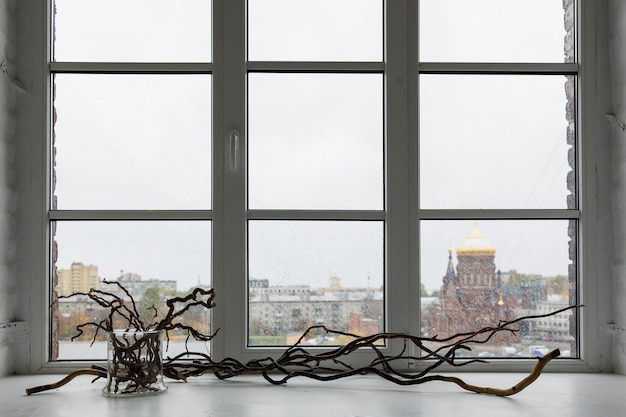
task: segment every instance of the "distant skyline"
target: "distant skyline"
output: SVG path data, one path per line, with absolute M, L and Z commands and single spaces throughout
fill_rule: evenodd
M 314 288 L 327 287 L 329 278 L 335 276 L 340 277 L 343 287 L 379 287 L 383 285 L 382 244 L 382 231 L 374 224 L 366 231 L 354 229 L 354 225 L 343 224 L 344 230 L 337 230 L 332 223 L 325 224 L 327 230 L 321 230 L 317 221 L 314 228 L 295 230 L 283 229 L 289 225 L 280 224 L 283 244 L 272 233 L 262 233 L 270 226 L 267 222 L 254 231 L 251 240 L 250 279 L 268 279 L 271 286 L 306 284 Z M 61 224 L 58 240 L 60 250 L 57 268 L 68 269 L 73 261 L 98 266 L 100 277 L 108 279 L 117 279 L 121 272 L 141 275 L 143 279 L 178 280 L 178 290 L 183 291 L 198 285 L 210 285 L 210 245 L 201 234 L 191 232 L 195 227 L 190 222 L 177 230 L 184 222 L 166 222 L 160 234 L 194 240 L 196 249 L 200 242 L 204 242 L 207 257 L 193 258 L 184 255 L 185 246 L 176 242 L 160 242 L 156 239 L 149 239 L 150 243 L 139 250 L 130 236 L 111 248 L 110 223 L 102 229 L 85 223 L 81 232 L 74 230 L 69 234 L 89 236 L 84 242 L 73 242 L 74 251 L 61 250 L 65 244 L 63 229 L 68 226 L 78 226 L 82 223 Z M 567 225 L 565 221 L 477 221 L 476 225 L 489 243 L 496 249 L 495 260 L 496 268 L 503 271 L 516 270 L 520 273 L 551 276 L 568 274 L 567 243 L 566 239 Z M 448 250 L 453 250 L 453 261 L 456 266 L 456 250 L 463 242 L 474 226 L 474 221 L 439 221 L 423 223 L 422 233 L 439 237 L 431 241 L 423 237 L 421 277 L 427 289 L 431 291 L 439 289 L 448 264 Z M 312 235 L 317 236 L 320 232 L 335 243 L 342 238 L 346 244 L 341 247 L 319 244 L 319 239 L 307 239 Z M 262 240 L 257 242 L 254 238 L 256 231 L 260 237 L 274 236 L 274 242 L 269 246 Z M 502 237 L 490 238 L 489 232 L 497 229 Z M 537 240 L 543 233 L 553 239 Z M 101 243 L 102 251 L 98 253 L 93 246 Z M 123 238 L 124 230 L 112 233 Z M 133 234 L 146 225 L 138 225 Z M 445 235 L 451 236 L 446 243 Z M 362 239 L 365 234 L 371 239 Z

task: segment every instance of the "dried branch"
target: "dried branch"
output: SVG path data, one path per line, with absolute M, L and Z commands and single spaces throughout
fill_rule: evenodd
M 156 322 L 159 312 L 154 304 L 147 309 L 154 312 L 154 321 L 147 323 L 142 320 L 136 303 L 131 293 L 120 282 L 103 280 L 104 284 L 117 286 L 123 296 L 108 291 L 93 289 L 86 293 L 78 292 L 64 298 L 80 295 L 85 296 L 107 310 L 107 317 L 99 321 L 90 321 L 76 326 L 77 334 L 72 337 L 72 341 L 84 334 L 86 329 L 94 330 L 92 345 L 97 339 L 100 332 L 110 332 L 108 341 L 112 354 L 109 364 L 107 386 L 113 394 L 130 394 L 154 390 L 154 385 L 161 376 L 162 369 L 161 354 L 161 334 L 156 338 L 153 331 L 164 332 L 169 344 L 169 332 L 176 329 L 187 331 L 186 345 L 190 337 L 200 341 L 210 341 L 216 333 L 204 333 L 190 326 L 177 321 L 191 308 L 197 306 L 209 309 L 214 307 L 215 290 L 197 288 L 185 297 L 176 297 L 166 300 L 168 310 L 163 319 Z M 56 387 L 66 383 L 77 375 L 86 374 L 94 374 L 95 370 L 91 369 L 84 372 L 77 371 L 55 385 L 33 388 L 28 394 Z M 133 330 L 137 332 L 129 339 L 112 332 L 119 323 L 126 331 Z
M 518 331 L 510 326 L 523 320 L 547 317 L 582 306 L 572 306 L 546 314 L 521 317 L 510 321 L 501 322 L 498 326 L 484 328 L 476 331 L 445 338 L 432 337 L 428 338 L 396 333 L 380 333 L 368 336 L 361 336 L 329 329 L 324 326 L 312 326 L 290 347 L 277 359 L 268 358 L 250 361 L 246 365 L 230 358 L 215 363 L 207 354 L 187 352 L 167 361 L 164 366 L 164 375 L 170 378 L 184 380 L 210 372 L 222 380 L 244 374 L 259 373 L 272 384 L 283 384 L 293 377 L 305 377 L 321 381 L 330 381 L 357 375 L 374 374 L 399 385 L 414 385 L 432 381 L 452 382 L 469 391 L 502 396 L 512 395 L 522 390 L 535 380 L 549 361 L 559 356 L 560 352 L 556 350 L 540 358 L 529 376 L 510 389 L 501 389 L 477 387 L 466 383 L 460 378 L 429 374 L 443 364 L 457 367 L 479 362 L 484 363 L 483 359 L 470 359 L 457 362 L 456 353 L 461 350 L 471 350 L 470 345 L 487 343 L 497 332 L 511 332 Z M 309 333 L 320 330 L 330 334 L 354 337 L 349 343 L 322 353 L 310 353 L 300 345 Z M 373 352 L 374 358 L 369 365 L 359 368 L 354 368 L 345 363 L 342 359 L 357 350 L 368 350 Z M 429 365 L 424 370 L 414 373 L 400 372 L 392 366 L 400 360 L 404 364 L 407 360 L 420 361 L 429 361 Z M 403 348 L 399 354 L 387 356 L 381 352 L 379 342 L 389 342 L 397 339 L 403 340 Z M 411 344 L 427 353 L 420 356 L 409 356 L 405 354 Z M 426 342 L 444 343 L 439 348 L 432 350 L 425 345 Z M 178 360 L 184 358 L 196 359 L 190 363 L 183 363 Z
M 548 362 L 557 357 L 560 356 L 560 351 L 556 349 L 539 358 L 530 374 L 515 385 L 508 389 L 502 389 L 476 386 L 465 383 L 464 381 L 456 377 L 438 376 L 438 380 L 455 383 L 464 389 L 472 392 L 489 394 L 499 396 L 510 396 L 516 394 L 524 389 L 537 379 Z
M 447 337 L 421 337 L 400 333 L 381 333 L 365 336 L 329 329 L 325 326 L 310 326 L 300 337 L 295 344 L 289 347 L 276 359 L 269 357 L 243 363 L 230 357 L 216 362 L 207 353 L 187 351 L 165 361 L 163 365 L 163 375 L 172 379 L 186 381 L 191 377 L 212 373 L 219 379 L 226 379 L 245 374 L 260 374 L 271 384 L 283 384 L 295 377 L 304 377 L 321 381 L 336 380 L 356 375 L 373 374 L 398 385 L 415 385 L 433 381 L 451 382 L 468 391 L 499 396 L 509 396 L 518 393 L 537 379 L 547 363 L 561 354 L 557 349 L 540 358 L 529 375 L 511 388 L 503 389 L 474 386 L 456 377 L 430 374 L 442 365 L 458 367 L 474 363 L 486 363 L 481 359 L 465 359 L 457 362 L 458 352 L 471 350 L 471 346 L 485 344 L 500 332 L 517 333 L 516 324 L 522 321 L 552 316 L 567 310 L 583 307 L 576 304 L 550 313 L 525 316 L 508 321 L 501 321 L 498 325 Z M 133 308 L 129 309 L 114 294 L 91 290 L 88 295 L 101 305 L 106 305 L 110 310 L 109 318 L 103 323 L 86 323 L 76 328 L 80 333 L 85 325 L 108 331 L 114 313 L 127 318 L 130 324 L 141 325 L 142 330 L 159 329 L 168 331 L 179 329 L 187 331 L 188 336 L 203 341 L 211 340 L 217 333 L 205 334 L 175 320 L 195 305 L 210 309 L 214 307 L 215 291 L 197 288 L 185 297 L 175 297 L 166 301 L 168 310 L 162 321 L 146 326 L 140 321 L 134 301 L 128 292 L 124 293 L 131 299 Z M 353 338 L 347 344 L 322 352 L 309 352 L 301 345 L 312 332 L 323 332 L 327 334 Z M 370 351 L 374 357 L 367 366 L 355 368 L 349 365 L 345 359 L 355 351 Z M 59 387 L 78 375 L 85 374 L 97 375 L 93 369 L 73 372 L 59 383 L 27 390 L 28 394 Z M 404 368 L 408 361 L 427 363 L 426 369 L 412 373 L 399 371 L 393 366 L 400 362 Z M 400 353 L 386 356 L 380 348 L 395 340 L 403 341 Z M 424 352 L 418 355 L 406 355 L 412 351 Z M 438 348 L 429 348 L 428 343 L 436 343 Z
M 174 321 L 186 313 L 191 307 L 198 306 L 208 309 L 214 308 L 215 290 L 211 289 L 196 288 L 190 293 L 183 297 L 175 297 L 165 300 L 168 310 L 164 318 L 160 321 L 147 324 L 142 321 L 134 298 L 122 284 L 116 281 L 103 280 L 104 284 L 117 286 L 125 294 L 126 298 L 122 298 L 114 293 L 91 288 L 88 292 L 77 292 L 67 296 L 62 296 L 58 298 L 68 298 L 79 295 L 86 296 L 108 311 L 107 319 L 103 319 L 99 322 L 89 322 L 81 324 L 76 327 L 77 333 L 72 339 L 73 340 L 82 335 L 85 328 L 92 328 L 96 331 L 112 331 L 117 318 L 124 324 L 124 328 L 142 331 L 155 330 L 170 331 L 176 329 L 186 330 L 190 336 L 199 341 L 210 341 L 215 334 L 205 334 L 189 326 Z M 153 305 L 149 309 L 154 311 L 154 318 L 158 316 L 158 309 Z M 92 343 L 96 340 L 95 335 Z
M 166 304 L 168 307 L 168 311 L 166 315 L 160 322 L 156 324 L 154 328 L 167 331 L 178 329 L 186 330 L 188 334 L 187 341 L 190 336 L 199 341 L 209 341 L 214 337 L 217 332 L 210 334 L 205 334 L 197 330 L 191 326 L 185 325 L 179 322 L 175 322 L 175 320 L 186 313 L 191 307 L 200 306 L 208 310 L 215 306 L 214 300 L 216 295 L 214 289 L 207 290 L 200 288 L 195 288 L 191 293 L 184 297 L 176 297 L 166 300 Z M 177 311 L 177 305 L 181 305 Z
M 98 379 L 107 377 L 107 373 L 106 369 L 95 366 L 90 369 L 84 369 L 75 371 L 69 374 L 61 380 L 55 383 L 26 389 L 26 394 L 29 395 L 45 391 L 59 388 L 63 386 L 72 380 L 76 377 L 82 375 L 93 375 L 97 377 L 92 380 L 92 383 Z

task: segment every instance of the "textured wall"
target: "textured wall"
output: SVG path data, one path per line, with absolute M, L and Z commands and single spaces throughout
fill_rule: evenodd
M 612 358 L 614 372 L 626 375 L 626 3 L 622 0 L 611 0 L 609 4 L 609 56 L 611 72 L 612 113 L 608 115 L 613 135 L 613 166 L 614 250 L 613 275 L 614 280 L 613 297 L 613 322 L 609 329 L 613 334 Z
M 12 373 L 14 360 L 12 360 L 14 333 L 14 327 L 7 324 L 14 320 L 14 315 L 16 308 L 16 238 L 16 220 L 15 216 L 16 198 L 15 151 L 16 105 L 16 101 L 20 88 L 14 77 L 15 71 L 15 59 L 16 45 L 14 20 L 15 12 L 15 0 L 0 0 L 0 7 L 0 376 Z

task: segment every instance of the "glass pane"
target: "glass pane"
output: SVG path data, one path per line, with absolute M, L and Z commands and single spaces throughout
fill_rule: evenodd
M 254 73 L 249 75 L 249 124 L 248 135 L 249 207 L 256 209 L 278 208 L 285 209 L 383 209 L 383 87 L 382 76 L 378 74 L 262 74 Z
M 211 58 L 211 0 L 55 0 L 54 29 L 54 60 L 61 61 L 122 62 L 209 62 Z
M 435 62 L 574 62 L 574 10 L 573 1 L 553 0 L 519 0 L 513 1 L 491 0 L 421 0 L 419 13 L 420 35 L 420 60 Z
M 54 142 L 56 150 L 55 163 L 57 209 L 209 209 L 211 204 L 211 81 L 209 75 L 66 75 L 55 76 L 55 108 L 56 116 Z
M 576 304 L 576 254 L 569 249 L 576 246 L 576 222 L 565 220 L 527 220 L 493 221 L 483 220 L 478 222 L 464 221 L 421 221 L 421 279 L 423 284 L 421 298 L 423 336 L 437 336 L 441 338 L 476 330 L 520 317 L 550 313 Z M 516 333 L 501 332 L 485 344 L 473 344 L 467 355 L 485 357 L 531 357 L 540 356 L 556 348 L 560 349 L 562 357 L 577 357 L 577 350 L 575 310 L 568 310 L 555 316 L 523 321 L 514 327 L 520 330 Z M 430 347 L 440 346 L 433 342 Z
M 152 322 L 155 317 L 151 307 L 154 303 L 160 317 L 168 311 L 163 299 L 189 294 L 191 288 L 199 287 L 208 288 L 211 284 L 211 223 L 207 221 L 66 221 L 55 223 L 55 270 L 56 274 L 55 295 L 68 296 L 77 292 L 87 292 L 92 288 L 115 293 L 117 285 L 103 284 L 103 280 L 120 282 L 131 294 L 136 302 L 140 315 L 145 322 Z M 59 298 L 58 306 L 53 315 L 53 359 L 65 360 L 80 359 L 106 359 L 106 343 L 103 337 L 90 346 L 94 334 L 87 333 L 71 342 L 71 338 L 77 334 L 75 326 L 90 320 L 99 321 L 109 312 L 84 296 L 77 295 L 67 298 Z M 184 314 L 184 322 L 204 331 L 209 332 L 209 316 L 207 311 L 199 309 Z M 173 356 L 184 351 L 186 334 L 171 334 L 167 356 Z M 202 342 L 193 342 L 191 351 L 206 352 L 209 346 Z
M 248 50 L 249 60 L 257 61 L 382 61 L 383 43 L 383 5 L 381 0 L 318 0 L 313 2 L 301 0 L 248 0 Z
M 384 236 L 384 222 L 368 221 L 249 221 L 249 304 L 248 343 L 253 346 L 268 345 L 292 345 L 308 326 L 325 324 L 328 328 L 362 335 L 374 334 L 383 330 Z M 333 345 L 342 344 L 347 341 L 340 338 L 325 338 L 321 333 L 312 335 L 303 343 Z
M 575 192 L 573 145 L 573 129 L 567 130 L 574 113 L 566 111 L 569 103 L 565 87 L 567 76 L 481 75 L 421 75 L 420 80 L 420 195 L 422 208 L 435 209 L 462 208 L 485 209 L 568 208 L 568 197 Z

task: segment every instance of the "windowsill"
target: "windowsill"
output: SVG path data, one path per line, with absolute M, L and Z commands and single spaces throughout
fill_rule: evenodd
M 611 374 L 568 374 L 544 373 L 522 392 L 506 398 L 470 393 L 450 383 L 430 382 L 416 386 L 399 386 L 374 376 L 354 377 L 337 381 L 325 382 L 296 378 L 282 386 L 271 385 L 258 375 L 244 376 L 222 381 L 210 375 L 190 379 L 188 383 L 166 380 L 169 390 L 163 394 L 141 398 L 113 399 L 103 397 L 100 392 L 105 381 L 100 379 L 92 384 L 90 376 L 81 376 L 59 389 L 27 396 L 24 389 L 58 381 L 63 375 L 31 375 L 0 378 L 0 415 L 40 417 L 50 417 L 71 415 L 110 416 L 122 417 L 139 415 L 152 417 L 180 415 L 255 416 L 366 416 L 379 417 L 417 415 L 480 417 L 496 416 L 500 417 L 527 415 L 535 417 L 560 415 L 588 417 L 593 415 L 616 416 L 623 414 L 626 376 Z M 514 373 L 465 373 L 456 375 L 471 384 L 501 388 L 509 388 L 527 375 Z

